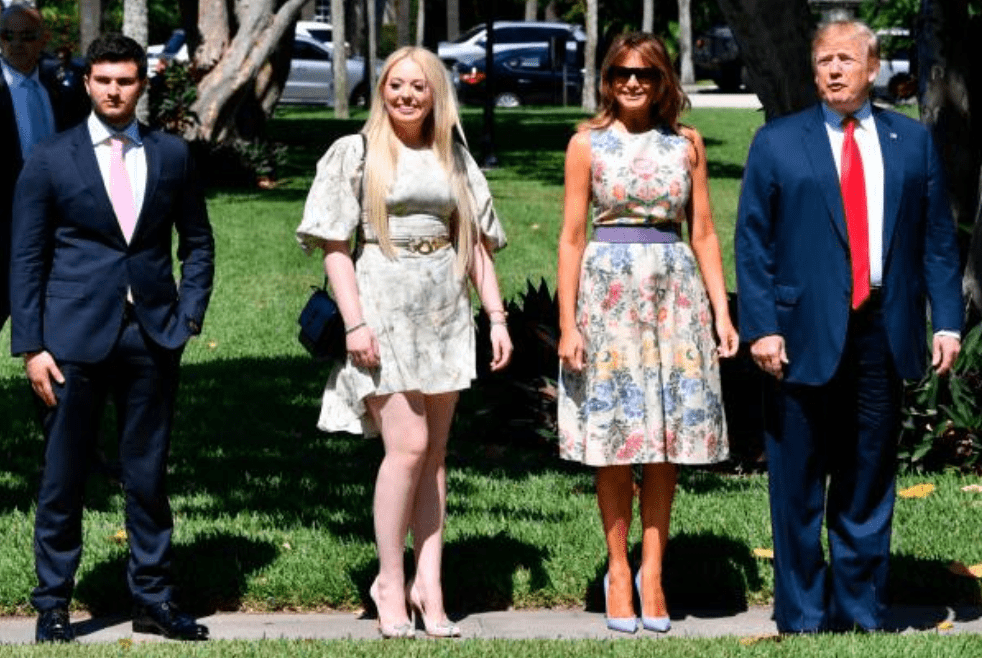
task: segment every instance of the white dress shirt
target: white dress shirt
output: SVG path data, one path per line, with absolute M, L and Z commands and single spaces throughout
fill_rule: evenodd
M 0 67 L 11 96 L 16 123 L 19 137 L 22 159 L 26 159 L 34 144 L 40 140 L 38 136 L 34 135 L 32 125 L 29 119 L 28 90 L 24 85 L 25 81 L 29 79 L 34 81 L 37 85 L 46 116 L 46 121 L 50 129 L 50 135 L 55 133 L 55 120 L 52 104 L 46 88 L 40 81 L 37 66 L 31 74 L 26 76 L 11 66 L 0 57 Z
M 862 160 L 866 192 L 869 241 L 870 282 L 872 287 L 880 287 L 882 283 L 883 254 L 884 172 L 883 160 L 878 136 L 870 104 L 868 100 L 853 116 L 858 120 L 854 134 Z M 823 104 L 826 128 L 831 145 L 838 177 L 841 181 L 841 164 L 844 130 L 842 123 L 845 116 Z

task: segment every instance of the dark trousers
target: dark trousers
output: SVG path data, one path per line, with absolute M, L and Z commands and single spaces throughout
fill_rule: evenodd
M 130 549 L 127 576 L 132 595 L 137 603 L 155 603 L 171 599 L 171 549 L 172 515 L 164 487 L 181 351 L 165 350 L 148 340 L 130 313 L 110 354 L 101 363 L 89 364 L 63 362 L 58 364 L 65 378 L 64 385 L 54 385 L 58 404 L 41 412 L 45 437 L 44 460 L 36 515 L 34 545 L 38 585 L 32 594 L 32 604 L 40 611 L 67 605 L 74 588 L 74 577 L 81 556 L 83 495 L 98 435 L 98 427 L 109 395 L 113 396 L 117 417 L 121 479 L 125 497 L 126 527 Z
M 775 558 L 775 620 L 781 632 L 804 632 L 824 630 L 875 629 L 883 627 L 887 601 L 887 582 L 902 382 L 895 372 L 877 300 L 851 314 L 844 354 L 833 380 L 819 387 L 780 382 L 767 437 L 770 500 Z M 827 523 L 829 554 L 827 561 L 821 543 L 823 515 Z

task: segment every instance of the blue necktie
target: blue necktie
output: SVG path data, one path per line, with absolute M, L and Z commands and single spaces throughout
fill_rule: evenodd
M 41 91 L 37 82 L 32 78 L 25 78 L 22 87 L 28 92 L 26 94 L 30 135 L 21 135 L 21 139 L 26 145 L 25 156 L 31 151 L 36 144 L 52 134 L 52 129 L 49 123 L 46 108 L 41 95 Z

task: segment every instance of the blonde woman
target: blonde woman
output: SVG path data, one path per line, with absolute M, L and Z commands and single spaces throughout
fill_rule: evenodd
M 473 321 L 466 279 L 470 278 L 491 321 L 492 371 L 508 364 L 512 348 L 490 252 L 505 246 L 505 236 L 494 211 L 486 181 L 462 143 L 456 100 L 444 68 L 436 56 L 422 48 L 404 47 L 386 59 L 363 133 L 338 139 L 320 161 L 297 235 L 304 250 L 323 249 L 325 268 L 346 325 L 347 361 L 331 375 L 324 393 L 318 428 L 381 436 L 386 451 L 375 482 L 374 517 L 380 572 L 370 588 L 383 637 L 413 637 L 415 628 L 410 612 L 419 613 L 428 636 L 457 637 L 461 631 L 445 617 L 441 580 L 442 539 L 446 497 L 445 452 L 458 392 L 468 387 L 476 374 Z M 403 567 L 403 551 L 407 532 L 413 533 L 415 576 L 407 585 Z M 350 237 L 360 229 L 361 255 L 355 260 L 349 250 Z

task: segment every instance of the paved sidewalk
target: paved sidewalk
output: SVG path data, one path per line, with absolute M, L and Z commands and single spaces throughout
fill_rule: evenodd
M 602 614 L 573 610 L 530 610 L 475 613 L 457 620 L 465 638 L 498 639 L 598 639 L 622 638 L 753 636 L 768 635 L 776 632 L 769 607 L 755 607 L 740 613 L 714 613 L 710 611 L 695 611 L 679 614 L 672 620 L 673 628 L 666 636 L 640 630 L 634 637 L 606 630 Z M 278 613 L 272 614 L 220 613 L 199 619 L 210 628 L 212 639 L 373 639 L 378 637 L 374 619 L 351 613 Z M 891 626 L 902 632 L 982 633 L 982 608 L 955 609 L 937 606 L 933 607 L 898 607 L 891 611 Z M 133 633 L 128 618 L 89 618 L 80 616 L 72 619 L 80 642 L 113 642 L 123 639 L 131 639 L 136 642 L 161 640 L 156 636 Z M 0 643 L 26 644 L 33 641 L 34 617 L 0 617 Z M 424 637 L 421 629 L 417 636 Z

